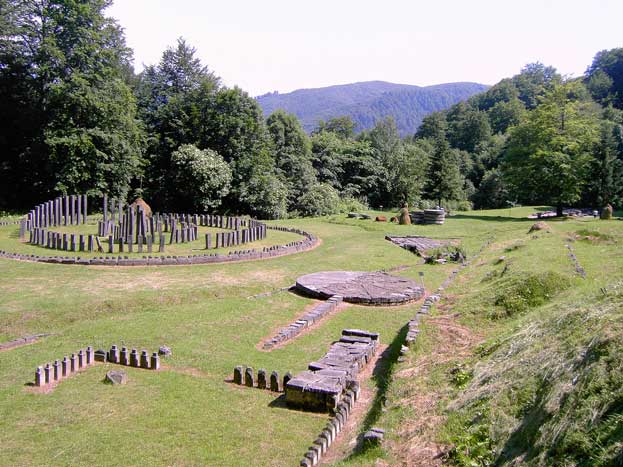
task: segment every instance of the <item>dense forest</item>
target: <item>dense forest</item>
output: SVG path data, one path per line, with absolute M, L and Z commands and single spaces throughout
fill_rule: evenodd
M 424 87 L 376 81 L 370 81 L 311 89 L 302 89 L 283 94 L 276 92 L 265 94 L 257 98 L 266 116 L 277 110 L 284 110 L 297 116 L 306 132 L 310 133 L 317 128 L 319 121 L 349 115 L 353 120 L 356 132 L 373 129 L 377 121 L 393 116 L 401 136 L 413 135 L 426 115 L 432 112 L 443 110 L 480 92 L 487 90 L 488 86 L 470 82 L 448 83 Z
M 539 63 L 527 65 L 519 74 L 441 112 L 427 115 L 415 135 L 401 136 L 393 118 L 378 120 L 372 129 L 355 134 L 355 124 L 348 116 L 326 119 L 309 136 L 294 115 L 277 110 L 265 119 L 260 104 L 241 89 L 224 87 L 216 74 L 197 59 L 195 49 L 182 39 L 163 52 L 160 62 L 134 74 L 131 54 L 118 23 L 104 14 L 111 1 L 70 2 L 62 0 L 0 1 L 0 210 L 18 211 L 63 193 L 109 194 L 124 197 L 143 196 L 155 209 L 246 213 L 265 218 L 327 214 L 364 205 L 392 207 L 405 202 L 418 206 L 438 204 L 454 209 L 498 207 L 522 203 L 547 203 L 558 207 L 576 205 L 596 207 L 611 203 L 620 207 L 623 193 L 623 48 L 598 52 L 583 78 L 565 79 L 552 68 Z

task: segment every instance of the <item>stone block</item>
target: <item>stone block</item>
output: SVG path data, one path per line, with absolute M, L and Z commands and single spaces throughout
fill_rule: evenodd
M 283 386 L 280 385 L 280 381 L 279 374 L 277 371 L 272 371 L 270 377 L 270 390 L 274 392 L 281 392 L 283 387 Z
M 252 367 L 247 367 L 245 370 L 244 377 L 245 375 L 244 382 L 245 386 L 250 387 L 254 387 L 255 385 L 255 380 L 254 371 Z
M 267 377 L 266 370 L 264 369 L 260 369 L 258 370 L 257 379 L 257 385 L 259 389 L 266 389 L 267 387 Z
M 111 370 L 106 373 L 105 381 L 113 385 L 121 385 L 126 384 L 128 379 L 126 371 L 116 370 Z
M 160 360 L 159 356 L 157 352 L 153 352 L 151 358 L 150 366 L 152 370 L 159 370 L 160 368 Z
M 43 367 L 40 366 L 36 368 L 35 375 L 35 386 L 40 387 L 45 385 L 45 376 Z

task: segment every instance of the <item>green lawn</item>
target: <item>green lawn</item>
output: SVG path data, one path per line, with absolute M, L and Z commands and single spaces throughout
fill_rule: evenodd
M 481 283 L 493 260 L 503 254 L 513 258 L 518 270 L 541 264 L 570 276 L 574 298 L 591 292 L 621 272 L 610 244 L 594 245 L 579 241 L 572 246 L 590 278 L 584 281 L 575 277 L 564 247 L 566 233 L 582 229 L 600 229 L 620 236 L 623 223 L 587 220 L 551 221 L 553 234 L 539 234 L 538 241 L 525 234 L 533 221 L 522 218 L 533 209 L 514 208 L 510 210 L 468 212 L 449 218 L 444 226 L 400 226 L 335 216 L 326 218 L 282 221 L 277 224 L 300 228 L 318 235 L 323 243 L 313 251 L 261 261 L 206 265 L 116 268 L 53 265 L 0 260 L 0 342 L 37 333 L 53 334 L 31 345 L 0 353 L 0 457 L 2 465 L 141 466 L 295 466 L 327 420 L 326 416 L 290 410 L 271 392 L 236 387 L 226 382 L 237 364 L 295 373 L 323 354 L 344 327 L 357 327 L 379 332 L 385 344 L 394 341 L 407 321 L 415 314 L 420 304 L 386 308 L 351 306 L 328 317 L 309 332 L 270 353 L 257 350 L 258 342 L 289 322 L 313 301 L 278 289 L 291 285 L 299 275 L 324 270 L 376 270 L 407 266 L 397 274 L 417 279 L 422 270 L 427 288 L 435 289 L 457 265 L 423 265 L 418 257 L 384 240 L 385 235 L 425 235 L 440 238 L 458 238 L 470 256 L 489 239 L 495 241 L 482 257 L 487 266 L 472 265 L 461 274 L 467 281 L 456 281 L 472 310 L 481 298 L 493 292 Z M 109 349 L 111 344 L 154 350 L 164 343 L 172 348 L 174 356 L 163 361 L 165 369 L 159 372 L 129 369 L 129 384 L 113 388 L 101 383 L 107 368 L 101 364 L 63 382 L 49 394 L 35 394 L 26 384 L 32 380 L 35 367 L 90 345 Z M 0 249 L 45 255 L 49 250 L 18 242 L 16 226 L 0 227 Z M 285 243 L 301 237 L 268 230 L 268 238 L 249 247 Z M 500 324 L 486 317 L 484 313 L 470 313 L 465 319 L 500 330 Z M 347 465 L 375 464 L 371 455 L 351 459 Z M 379 421 L 390 429 L 401 417 L 382 415 Z M 528 246 L 504 253 L 504 248 L 520 239 Z M 381 379 L 365 382 L 373 387 L 381 386 Z M 249 298 L 273 290 L 271 295 Z

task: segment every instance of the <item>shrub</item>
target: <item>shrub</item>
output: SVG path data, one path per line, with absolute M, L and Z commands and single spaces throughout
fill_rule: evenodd
M 503 308 L 507 316 L 526 311 L 530 308 L 539 306 L 547 302 L 556 295 L 570 286 L 570 280 L 565 276 L 554 272 L 548 271 L 549 272 L 534 274 L 527 274 L 518 277 L 516 276 L 511 278 L 503 284 L 498 284 L 494 304 Z
M 340 199 L 337 190 L 328 184 L 320 183 L 313 186 L 304 194 L 299 198 L 298 203 L 302 214 L 308 216 L 321 216 L 333 214 L 340 212 Z

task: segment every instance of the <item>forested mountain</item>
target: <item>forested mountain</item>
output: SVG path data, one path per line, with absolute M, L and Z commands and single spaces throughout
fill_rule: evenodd
M 312 89 L 300 89 L 287 94 L 271 93 L 257 97 L 266 117 L 279 109 L 295 114 L 300 120 L 305 130 L 311 133 L 317 126 L 319 121 L 345 115 L 353 118 L 356 132 L 373 128 L 376 123 L 388 117 L 393 117 L 402 136 L 414 133 L 424 117 L 431 112 L 443 110 L 458 102 L 487 89 L 486 85 L 466 82 L 450 83 L 424 87 L 376 81 L 370 81 Z

